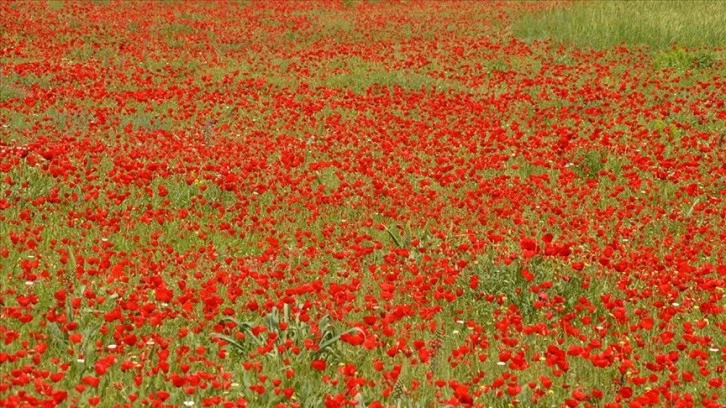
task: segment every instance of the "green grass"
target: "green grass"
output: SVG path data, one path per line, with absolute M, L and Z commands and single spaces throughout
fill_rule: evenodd
M 645 45 L 655 50 L 663 50 L 671 48 L 676 43 L 679 47 L 696 48 L 718 48 L 726 46 L 726 2 L 718 1 L 590 1 L 573 4 L 557 2 L 542 12 L 525 16 L 513 25 L 514 34 L 523 39 L 537 39 L 550 38 L 558 42 L 600 49 L 623 43 L 633 46 Z

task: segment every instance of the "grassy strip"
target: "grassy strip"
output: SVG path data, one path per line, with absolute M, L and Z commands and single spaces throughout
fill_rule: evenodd
M 672 48 L 675 43 L 680 47 L 695 48 L 724 48 L 726 36 L 726 3 L 718 1 L 588 1 L 575 3 L 567 2 L 555 2 L 541 13 L 525 15 L 513 25 L 514 32 L 519 38 L 530 39 L 550 38 L 558 42 L 600 49 L 623 43 L 633 46 L 646 45 L 654 50 L 663 50 Z

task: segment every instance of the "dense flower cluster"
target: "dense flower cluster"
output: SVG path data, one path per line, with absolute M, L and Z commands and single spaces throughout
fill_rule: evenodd
M 719 139 L 726 120 L 724 64 L 683 71 L 655 70 L 646 50 L 621 47 L 600 51 L 518 40 L 507 29 L 512 20 L 543 5 L 536 3 L 357 2 L 352 5 L 324 2 L 32 2 L 0 3 L 0 406 L 303 406 L 395 406 L 488 405 L 638 407 L 722 406 L 726 397 L 726 322 L 724 318 L 726 275 L 726 143 Z

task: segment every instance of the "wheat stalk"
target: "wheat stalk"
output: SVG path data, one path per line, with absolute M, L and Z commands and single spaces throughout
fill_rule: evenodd
M 443 327 L 441 327 L 434 333 L 434 337 L 429 343 L 429 347 L 432 351 L 432 359 L 437 357 L 445 339 L 446 333 Z
M 213 119 L 206 122 L 203 129 L 203 133 L 204 143 L 207 144 L 213 144 L 215 135 L 213 127 L 216 123 L 216 120 Z
M 393 387 L 392 393 L 391 393 L 390 397 L 391 401 L 396 401 L 401 399 L 404 395 L 406 391 L 405 387 L 401 381 L 401 375 L 399 375 Z

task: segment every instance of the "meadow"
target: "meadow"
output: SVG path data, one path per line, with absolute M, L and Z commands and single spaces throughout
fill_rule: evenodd
M 599 407 L 726 407 L 726 63 L 726 2 L 483 2 L 393 1 L 292 2 L 63 1 L 0 2 L 0 407 Z

